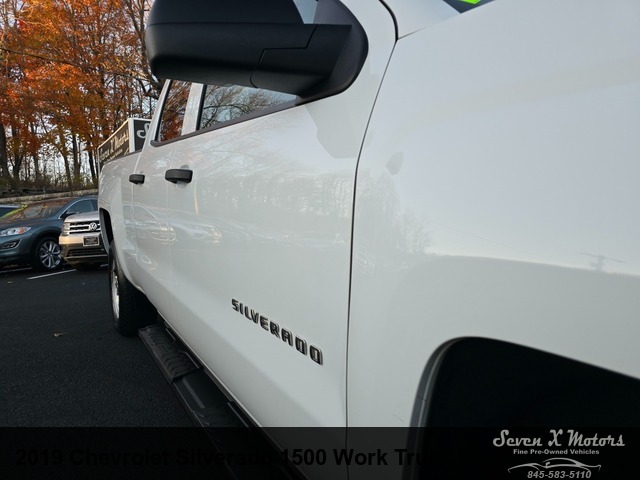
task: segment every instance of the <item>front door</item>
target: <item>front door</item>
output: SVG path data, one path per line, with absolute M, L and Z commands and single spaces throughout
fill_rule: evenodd
M 262 426 L 347 426 L 346 397 L 346 366 L 351 252 L 351 232 L 356 165 L 367 123 L 394 41 L 393 21 L 381 4 L 373 3 L 355 12 L 368 34 L 369 56 L 355 83 L 343 93 L 303 104 L 293 96 L 235 86 L 203 86 L 200 101 L 188 101 L 199 109 L 194 132 L 166 146 L 173 180 L 168 181 L 167 218 L 171 218 L 174 303 L 175 315 L 167 320 L 218 380 L 254 418 Z

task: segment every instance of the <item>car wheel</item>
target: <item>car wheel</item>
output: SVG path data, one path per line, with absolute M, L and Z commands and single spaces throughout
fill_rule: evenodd
M 42 271 L 52 271 L 57 269 L 61 266 L 62 262 L 61 250 L 59 245 L 55 238 L 51 237 L 45 237 L 38 241 L 33 251 L 31 264 L 34 269 Z
M 124 274 L 117 260 L 114 244 L 112 241 L 109 250 L 109 290 L 111 302 L 114 326 L 119 333 L 124 336 L 134 336 L 140 328 L 155 323 L 157 318 L 157 311 L 149 301 L 145 295 L 134 287 Z

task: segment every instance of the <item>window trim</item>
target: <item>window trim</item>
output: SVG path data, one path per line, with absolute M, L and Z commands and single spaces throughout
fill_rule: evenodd
M 178 136 L 166 141 L 158 141 L 157 138 L 160 130 L 160 126 L 162 117 L 159 118 L 154 137 L 149 144 L 154 147 L 159 147 L 170 144 L 183 139 L 191 138 L 195 136 L 258 118 L 269 115 L 301 105 L 308 102 L 297 96 L 292 100 L 267 107 L 227 121 L 217 123 L 208 127 L 200 129 L 197 128 L 201 120 L 203 106 L 206 89 L 206 85 L 203 86 L 200 93 L 200 98 L 196 126 L 196 130 L 183 135 Z M 162 101 L 163 110 L 167 94 Z M 173 83 L 174 79 L 169 82 Z
M 183 137 L 182 133 L 168 140 L 162 141 L 158 140 L 162 127 L 162 122 L 168 98 L 174 84 L 174 83 L 179 82 L 184 83 L 189 89 L 189 94 L 184 106 L 185 111 L 180 129 L 181 132 L 183 129 L 189 103 L 189 98 L 191 94 L 191 89 L 194 83 L 192 82 L 170 79 L 165 85 L 165 89 L 163 89 L 162 104 L 159 111 L 159 115 L 154 134 L 151 143 L 157 145 L 164 145 Z

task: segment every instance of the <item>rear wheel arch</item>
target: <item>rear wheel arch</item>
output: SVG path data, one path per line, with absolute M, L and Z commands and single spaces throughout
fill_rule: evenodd
M 100 222 L 101 228 L 104 245 L 108 248 L 114 238 L 113 233 L 113 229 L 111 219 L 109 212 L 103 209 L 99 209 Z
M 109 291 L 114 327 L 123 336 L 135 336 L 139 329 L 157 322 L 158 312 L 145 295 L 140 291 L 128 280 L 121 267 L 118 260 L 114 240 L 109 243 Z
M 469 337 L 455 339 L 443 345 L 434 353 L 424 369 L 413 411 L 412 425 L 435 427 L 474 427 L 571 425 L 576 426 L 640 426 L 640 411 L 636 408 L 640 403 L 640 380 L 601 368 L 564 357 L 521 345 L 487 338 Z

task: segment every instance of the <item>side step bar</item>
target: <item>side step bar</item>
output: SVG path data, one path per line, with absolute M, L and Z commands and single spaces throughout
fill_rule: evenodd
M 182 346 L 176 338 L 162 325 L 152 325 L 138 331 L 138 334 L 167 380 L 175 390 L 183 404 L 191 414 L 196 424 L 202 427 L 247 427 L 248 425 L 236 415 L 236 411 L 226 397 Z
M 197 425 L 204 427 L 247 427 L 248 425 L 237 415 L 236 411 L 226 397 L 210 379 L 203 370 L 163 325 L 153 325 L 139 330 L 140 337 L 167 380 L 175 390 L 184 405 L 192 416 Z
M 138 333 L 156 363 L 197 426 L 203 427 L 215 450 L 228 456 L 224 458 L 250 458 L 257 455 L 266 460 L 262 465 L 247 466 L 230 462 L 226 466 L 231 478 L 245 480 L 301 480 L 299 473 L 283 461 L 281 456 L 267 440 L 259 429 L 250 425 L 236 406 L 226 398 L 220 389 L 209 377 L 204 370 L 189 353 L 187 348 L 163 325 L 157 324 L 140 329 Z

